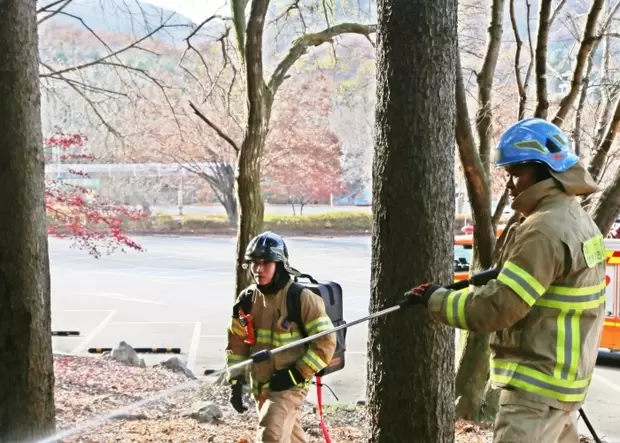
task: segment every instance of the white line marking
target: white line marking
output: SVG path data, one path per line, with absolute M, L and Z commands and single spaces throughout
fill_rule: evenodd
M 205 338 L 209 339 L 216 338 L 225 338 L 228 336 L 222 335 L 201 335 L 200 338 Z
M 110 312 L 110 310 L 83 310 L 80 309 L 76 310 L 64 310 L 61 312 Z
M 193 373 L 195 370 L 196 362 L 198 354 L 200 342 L 202 322 L 196 322 L 195 324 L 188 354 L 187 366 Z
M 118 293 L 106 293 L 102 292 L 98 293 L 80 292 L 74 292 L 74 294 L 79 295 L 84 295 L 110 298 L 119 300 L 124 301 L 142 303 L 163 305 L 167 305 L 166 303 L 158 301 L 129 297 L 125 295 Z
M 620 392 L 620 385 L 617 384 L 611 381 L 605 377 L 599 374 L 594 373 L 594 378 L 599 380 L 600 382 L 604 384 L 610 388 L 619 392 Z
M 111 310 L 108 314 L 74 349 L 72 352 L 73 354 L 77 354 L 87 347 L 90 342 L 103 330 L 117 312 L 116 310 Z
M 113 322 L 109 325 L 189 325 L 193 325 L 197 322 L 176 322 L 156 321 L 123 321 L 119 322 Z

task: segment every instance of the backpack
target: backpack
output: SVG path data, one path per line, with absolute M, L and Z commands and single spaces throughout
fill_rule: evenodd
M 309 275 L 302 273 L 299 277 L 308 279 L 311 282 L 307 284 L 298 283 L 298 276 L 290 286 L 287 295 L 287 320 L 295 322 L 298 326 L 303 337 L 308 337 L 301 318 L 301 292 L 305 287 L 321 297 L 325 305 L 326 312 L 335 328 L 347 323 L 343 318 L 343 294 L 341 286 L 337 283 L 331 281 L 320 283 Z M 327 367 L 315 375 L 321 377 L 338 371 L 344 368 L 345 364 L 346 338 L 347 327 L 335 332 L 336 336 L 336 348 L 333 356 Z

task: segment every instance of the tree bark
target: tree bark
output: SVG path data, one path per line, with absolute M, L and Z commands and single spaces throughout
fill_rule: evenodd
M 35 0 L 6 0 L 0 3 L 0 116 L 0 409 L 0 441 L 24 441 L 42 437 L 54 431 L 55 424 L 53 359 L 51 341 L 50 281 L 44 195 L 45 191 L 38 62 L 38 41 Z
M 606 235 L 610 230 L 616 218 L 620 212 L 620 170 L 618 170 L 615 175 L 613 181 L 603 190 L 592 211 L 592 215 L 595 222 L 603 234 Z
M 476 150 L 467 107 L 466 92 L 460 66 L 460 59 L 457 59 L 457 70 L 456 89 L 457 111 L 456 137 L 461 161 L 465 175 L 468 194 L 471 205 L 474 224 L 476 230 L 474 237 L 474 263 L 472 263 L 472 270 L 491 266 L 495 241 L 495 229 L 492 222 L 490 189 L 488 177 Z M 458 345 L 458 370 L 456 378 L 455 387 L 457 401 L 456 408 L 457 417 L 470 420 L 478 418 L 478 414 L 482 406 L 482 395 L 488 374 L 489 363 L 488 358 L 488 348 L 489 338 L 487 334 L 473 333 L 461 330 Z
M 453 279 L 454 172 L 455 80 L 457 49 L 457 0 L 382 0 L 378 2 L 376 148 L 373 170 L 372 296 L 370 310 L 375 311 L 391 306 L 401 299 L 404 289 L 430 280 L 445 284 Z M 433 322 L 422 308 L 413 307 L 372 321 L 369 326 L 368 402 L 372 443 L 427 442 L 441 443 L 454 441 L 453 375 L 454 371 L 454 334 L 451 329 Z
M 249 274 L 243 267 L 245 250 L 251 239 L 260 233 L 263 225 L 264 211 L 264 202 L 262 196 L 260 182 L 260 161 L 264 148 L 269 118 L 270 103 L 267 104 L 268 94 L 265 87 L 263 76 L 262 45 L 265 18 L 270 0 L 252 0 L 250 14 L 246 30 L 245 62 L 247 90 L 248 116 L 245 136 L 237 160 L 237 197 L 239 218 L 237 233 L 237 246 L 236 281 L 235 296 L 251 283 Z
M 537 104 L 534 116 L 539 118 L 546 119 L 547 117 L 549 105 L 547 89 L 547 80 L 546 76 L 547 70 L 547 53 L 549 37 L 550 23 L 552 8 L 552 0 L 541 0 L 539 12 L 539 29 L 537 35 L 537 41 L 535 59 L 536 93 L 537 97 Z

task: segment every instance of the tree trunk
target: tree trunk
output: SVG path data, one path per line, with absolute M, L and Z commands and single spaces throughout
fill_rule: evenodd
M 38 60 L 38 42 L 35 0 L 6 0 L 0 3 L 0 116 L 0 408 L 0 441 L 24 441 L 42 437 L 54 431 L 55 424 L 53 363 L 51 339 L 50 283 L 44 195 L 44 176 Z
M 471 204 L 475 229 L 473 262 L 470 269 L 474 272 L 481 268 L 489 268 L 492 263 L 495 240 L 495 228 L 492 222 L 491 205 L 491 191 L 485 169 L 476 151 L 467 106 L 467 98 L 459 58 L 457 65 L 456 95 L 457 99 L 457 115 L 456 134 L 461 162 L 465 173 L 468 194 Z M 472 420 L 477 419 L 483 403 L 483 393 L 486 383 L 489 368 L 488 351 L 489 335 L 460 330 L 458 346 L 458 370 L 455 383 L 456 407 L 457 417 Z
M 612 182 L 603 190 L 592 211 L 592 215 L 594 220 L 603 234 L 603 235 L 607 235 L 620 211 L 620 171 L 617 171 Z
M 400 300 L 405 289 L 427 281 L 450 282 L 453 277 L 454 171 L 455 80 L 457 49 L 457 0 L 383 0 L 378 2 L 376 145 L 373 174 L 372 290 L 370 309 L 376 311 L 393 305 Z M 431 320 L 423 308 L 413 307 L 372 321 L 369 325 L 368 400 L 372 443 L 413 442 L 454 442 L 453 376 L 454 372 L 454 334 L 452 330 Z
M 237 295 L 251 283 L 251 279 L 247 270 L 243 269 L 245 250 L 251 239 L 260 233 L 263 225 L 264 213 L 264 204 L 260 184 L 260 153 L 265 142 L 264 132 L 258 131 L 254 133 L 249 133 L 244 142 L 238 158 L 237 191 L 238 210 L 237 241 L 236 284 L 235 294 Z
M 237 158 L 237 191 L 238 213 L 236 280 L 235 296 L 250 284 L 250 275 L 243 267 L 245 250 L 251 239 L 260 233 L 263 225 L 264 211 L 264 202 L 262 196 L 260 182 L 260 161 L 264 148 L 272 101 L 271 94 L 265 87 L 263 75 L 262 46 L 265 19 L 270 0 L 253 0 L 251 4 L 250 13 L 246 29 L 246 37 L 244 51 L 244 57 L 246 73 L 248 114 L 245 137 Z M 242 16 L 234 18 L 235 25 L 239 26 L 238 22 L 243 21 L 245 7 L 238 7 L 239 1 L 234 1 L 233 6 L 233 12 Z M 238 36 L 241 42 L 244 37 Z

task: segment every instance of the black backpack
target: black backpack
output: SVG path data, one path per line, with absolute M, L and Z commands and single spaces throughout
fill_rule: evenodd
M 301 319 L 301 291 L 305 288 L 309 289 L 322 298 L 325 305 L 326 312 L 335 327 L 346 324 L 346 322 L 343 318 L 343 294 L 341 286 L 337 283 L 331 281 L 320 283 L 309 275 L 301 273 L 300 278 L 306 278 L 311 282 L 306 284 L 299 283 L 297 276 L 287 292 L 287 320 L 295 322 L 300 329 L 301 334 L 305 337 L 308 336 Z M 336 348 L 333 356 L 327 367 L 315 375 L 321 377 L 338 371 L 344 368 L 345 364 L 346 338 L 347 327 L 336 332 Z

